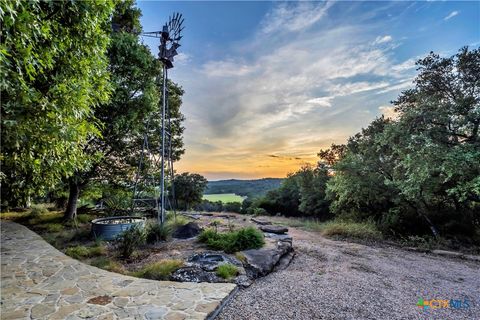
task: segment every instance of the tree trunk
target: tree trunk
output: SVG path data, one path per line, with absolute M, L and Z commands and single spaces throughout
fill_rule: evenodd
M 72 178 L 69 183 L 69 196 L 67 205 L 64 217 L 65 220 L 71 220 L 75 218 L 76 217 L 77 209 L 77 202 L 79 197 L 80 191 L 80 187 L 79 185 L 74 178 Z

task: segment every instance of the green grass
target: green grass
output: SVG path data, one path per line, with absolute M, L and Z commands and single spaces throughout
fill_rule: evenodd
M 219 233 L 212 229 L 203 230 L 199 237 L 199 241 L 205 243 L 210 249 L 217 250 L 224 250 L 227 254 L 250 249 L 256 249 L 260 248 L 265 244 L 262 232 L 252 227 L 248 227 L 235 231 L 227 232 L 223 233 Z
M 100 245 L 101 246 L 88 247 L 84 246 L 80 246 L 68 247 L 64 253 L 71 257 L 76 259 L 80 259 L 80 260 L 84 258 L 100 256 L 105 254 L 106 250 L 104 246 Z
M 235 266 L 231 264 L 223 264 L 217 267 L 216 274 L 220 277 L 225 279 L 229 279 L 235 277 L 238 273 L 238 268 Z
M 101 256 L 93 259 L 90 262 L 91 265 L 105 270 L 122 274 L 125 274 L 126 272 L 125 268 L 118 262 L 110 259 L 107 257 Z
M 157 280 L 168 280 L 170 276 L 174 271 L 178 269 L 184 265 L 183 261 L 179 260 L 162 260 L 157 262 L 145 265 L 142 269 L 136 272 L 132 273 L 133 276 L 150 279 Z
M 244 197 L 237 195 L 233 193 L 227 193 L 223 194 L 207 194 L 203 195 L 203 199 L 206 200 L 214 202 L 221 201 L 222 203 L 237 202 L 242 203 L 244 199 Z

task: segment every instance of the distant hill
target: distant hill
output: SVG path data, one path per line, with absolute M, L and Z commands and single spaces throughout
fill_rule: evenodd
M 248 180 L 239 180 L 235 179 L 214 181 L 209 181 L 206 190 L 204 194 L 234 193 L 242 196 L 246 196 L 252 198 L 266 194 L 267 192 L 271 190 L 279 187 L 283 180 L 282 178 L 262 178 L 264 179 Z

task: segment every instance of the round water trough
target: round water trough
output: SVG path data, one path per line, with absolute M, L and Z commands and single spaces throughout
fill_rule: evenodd
M 92 232 L 95 238 L 98 238 L 109 241 L 110 240 L 114 240 L 121 233 L 131 228 L 132 226 L 137 225 L 144 229 L 146 219 L 145 217 L 127 216 L 120 216 L 116 217 L 112 217 L 102 218 L 96 219 L 91 221 L 92 227 Z

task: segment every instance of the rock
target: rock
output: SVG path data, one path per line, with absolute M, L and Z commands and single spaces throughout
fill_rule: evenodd
M 234 283 L 243 288 L 246 288 L 250 286 L 253 282 L 247 275 L 241 275 L 237 277 L 236 278 Z
M 287 268 L 293 259 L 295 255 L 295 252 L 292 250 L 283 256 L 275 266 L 273 271 L 275 272 L 283 270 Z
M 213 283 L 214 282 L 224 282 L 224 280 L 216 275 L 215 273 L 206 271 L 199 267 L 195 266 L 186 266 L 188 267 L 183 267 L 176 270 L 171 276 L 171 280 L 175 281 L 186 282 L 209 282 Z
M 236 219 L 236 216 L 232 214 L 221 214 L 214 216 L 220 218 L 232 219 Z
M 449 251 L 443 250 L 432 250 L 432 253 L 435 254 L 447 257 L 452 257 L 457 258 L 462 257 L 462 253 Z
M 257 219 L 255 218 L 251 218 L 251 221 L 258 224 L 263 225 L 271 225 L 271 222 L 266 220 Z
M 259 227 L 259 229 L 265 232 L 277 234 L 283 234 L 287 232 L 288 232 L 288 228 L 283 226 L 265 225 L 263 225 Z
M 280 259 L 285 255 L 289 253 L 293 250 L 291 242 L 285 241 L 278 241 L 274 248 L 255 249 L 247 250 L 242 252 L 245 258 L 244 266 L 247 274 L 251 279 L 255 279 L 259 277 L 264 276 L 268 274 L 273 271 L 275 266 L 279 263 Z
M 270 238 L 279 241 L 286 241 L 292 243 L 292 238 L 290 235 L 286 234 L 279 234 L 269 233 L 265 233 L 265 237 L 268 238 Z
M 187 224 L 176 229 L 172 236 L 175 238 L 182 239 L 186 239 L 191 238 L 196 236 L 201 232 L 201 228 L 194 222 L 189 222 Z
M 238 267 L 242 267 L 242 263 L 235 258 L 222 253 L 214 252 L 204 252 L 202 253 L 194 254 L 187 259 L 187 266 L 195 266 L 200 268 L 206 271 L 215 271 L 220 264 L 225 264 L 227 263 L 235 265 Z
M 467 260 L 480 262 L 480 256 L 476 255 L 464 255 L 463 258 Z

